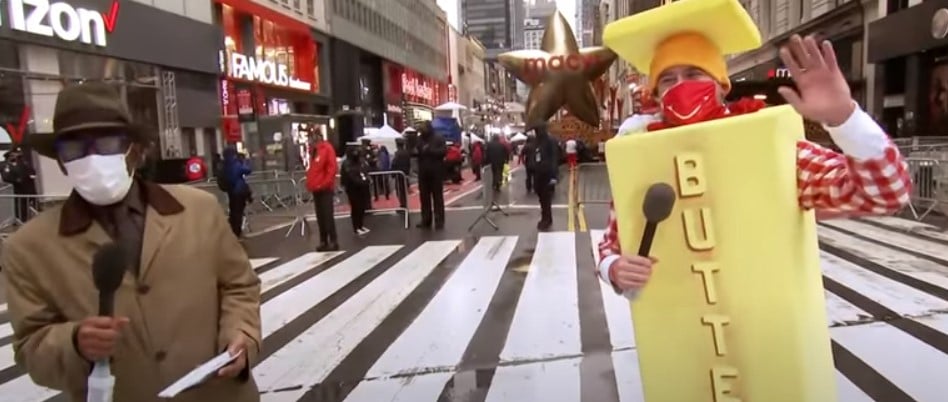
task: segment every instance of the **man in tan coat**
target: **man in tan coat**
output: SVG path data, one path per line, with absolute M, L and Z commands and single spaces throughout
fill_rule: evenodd
M 249 371 L 261 346 L 259 306 L 260 284 L 241 245 L 230 230 L 223 211 L 211 194 L 185 186 L 159 185 L 131 177 L 141 161 L 145 135 L 134 127 L 126 107 L 113 88 L 100 82 L 67 87 L 58 96 L 54 114 L 54 134 L 30 136 L 29 143 L 36 152 L 56 160 L 75 188 L 63 206 L 45 211 L 11 236 L 4 246 L 2 258 L 13 330 L 16 363 L 25 369 L 37 384 L 66 392 L 73 401 L 85 401 L 86 380 L 94 361 L 110 358 L 115 382 L 114 401 L 156 402 L 160 391 L 199 365 L 226 350 L 241 356 L 200 387 L 179 395 L 174 401 L 227 402 L 259 401 L 259 395 Z M 98 317 L 98 293 L 92 281 L 91 258 L 101 246 L 115 241 L 126 250 L 129 266 L 115 297 L 115 317 Z

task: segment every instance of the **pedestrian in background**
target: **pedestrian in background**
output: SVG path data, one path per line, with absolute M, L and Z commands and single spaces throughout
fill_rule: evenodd
M 392 160 L 391 170 L 402 172 L 403 176 L 396 176 L 396 181 L 395 185 L 397 196 L 399 200 L 401 208 L 407 208 L 407 195 L 409 187 L 409 181 L 411 166 L 411 154 L 407 147 L 404 139 L 396 139 L 396 150 Z
M 416 227 L 421 228 L 431 228 L 433 217 L 435 229 L 443 229 L 445 220 L 443 185 L 445 173 L 446 142 L 442 136 L 434 131 L 430 121 L 424 121 L 418 130 L 419 134 L 418 143 L 418 183 L 420 195 L 422 220 Z
M 307 190 L 312 193 L 320 240 L 317 251 L 335 251 L 339 249 L 335 224 L 334 207 L 335 178 L 338 168 L 335 151 L 332 145 L 324 140 L 320 134 L 314 136 L 315 143 L 312 151 L 306 180 Z
M 366 235 L 371 231 L 364 224 L 364 219 L 366 211 L 370 208 L 371 202 L 371 181 L 369 177 L 370 169 L 367 162 L 363 159 L 364 155 L 363 150 L 358 147 L 352 147 L 347 150 L 347 155 L 341 170 L 341 180 L 350 204 L 350 216 L 353 229 L 356 234 L 360 236 Z
M 252 195 L 250 188 L 246 181 L 246 176 L 250 174 L 252 170 L 245 158 L 239 158 L 236 149 L 230 146 L 223 151 L 223 167 L 221 179 L 225 182 L 219 182 L 219 187 L 223 189 L 228 195 L 228 204 L 229 224 L 234 234 L 238 237 L 242 235 L 245 212 L 246 207 L 249 202 Z
M 559 148 L 555 140 L 550 137 L 545 122 L 533 127 L 536 142 L 532 157 L 534 164 L 534 188 L 539 200 L 541 211 L 541 218 L 537 225 L 537 229 L 541 231 L 549 230 L 552 225 L 552 200 L 558 177 L 559 156 L 558 152 Z

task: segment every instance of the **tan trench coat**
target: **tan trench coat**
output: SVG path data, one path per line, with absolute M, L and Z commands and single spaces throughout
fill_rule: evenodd
M 116 295 L 115 314 L 130 318 L 112 362 L 112 372 L 116 377 L 115 402 L 167 401 L 156 396 L 160 391 L 197 366 L 223 351 L 234 337 L 244 336 L 248 338 L 250 364 L 255 364 L 261 340 L 259 308 L 260 284 L 241 245 L 231 231 L 215 198 L 209 193 L 184 186 L 162 186 L 141 182 L 147 207 L 139 280 L 128 273 Z M 103 228 L 89 217 L 83 201 L 74 194 L 62 207 L 45 211 L 11 236 L 3 248 L 2 264 L 7 280 L 8 305 L 15 334 L 13 344 L 17 364 L 25 368 L 36 384 L 67 392 L 73 401 L 84 401 L 86 379 L 92 366 L 75 351 L 72 337 L 79 321 L 98 312 L 98 294 L 92 281 L 91 263 L 94 252 L 102 245 L 111 241 Z M 259 402 L 259 395 L 252 377 L 239 379 L 214 379 L 199 388 L 184 393 L 172 400 L 178 402 Z

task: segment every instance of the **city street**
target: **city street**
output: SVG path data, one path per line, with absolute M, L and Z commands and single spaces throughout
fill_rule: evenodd
M 559 186 L 554 231 L 537 235 L 534 229 L 538 214 L 515 172 L 511 187 L 512 206 L 491 215 L 501 228 L 496 232 L 483 222 L 470 233 L 465 230 L 479 215 L 475 193 L 459 200 L 449 212 L 446 231 L 403 230 L 398 216 L 381 215 L 368 218 L 372 233 L 360 239 L 341 229 L 343 252 L 313 253 L 314 239 L 274 230 L 246 241 L 263 286 L 262 318 L 265 339 L 260 362 L 253 371 L 264 401 L 624 401 L 643 402 L 628 302 L 613 294 L 594 274 L 594 252 L 607 212 L 602 206 L 585 207 L 586 232 L 567 224 L 568 185 Z M 948 386 L 942 379 L 948 360 L 948 234 L 926 224 L 892 217 L 826 221 L 819 228 L 827 305 L 841 402 L 942 401 Z M 10 327 L 5 314 L 0 312 L 0 402 L 59 400 L 56 392 L 35 386 L 13 362 Z

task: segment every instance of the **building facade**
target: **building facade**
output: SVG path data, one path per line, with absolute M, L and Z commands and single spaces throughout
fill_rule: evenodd
M 156 134 L 164 157 L 183 157 L 191 153 L 206 154 L 215 150 L 219 118 L 217 84 L 220 68 L 217 54 L 221 32 L 213 23 L 211 2 L 204 0 L 161 1 L 164 10 L 149 5 L 151 1 L 78 0 L 44 0 L 40 1 L 8 0 L 0 4 L 0 124 L 27 122 L 26 133 L 50 133 L 56 98 L 63 85 L 91 80 L 104 80 L 113 84 L 127 103 L 134 120 Z M 34 163 L 38 173 L 38 190 L 45 194 L 62 194 L 69 191 L 70 186 L 61 173 L 56 161 L 38 156 Z M 55 15 L 49 15 L 49 10 L 57 10 Z
M 794 84 L 778 55 L 779 50 L 794 33 L 804 36 L 812 34 L 832 42 L 842 71 L 848 82 L 854 97 L 863 107 L 867 107 L 867 84 L 864 51 L 864 40 L 866 16 L 862 3 L 856 0 L 829 1 L 825 0 L 747 0 L 742 2 L 760 30 L 765 43 L 758 49 L 729 58 L 728 64 L 733 84 L 731 97 L 752 96 L 763 99 L 769 104 L 784 104 L 784 100 L 777 92 L 777 87 Z M 826 134 L 815 125 L 808 125 L 808 135 L 811 139 L 826 140 Z
M 920 136 L 948 136 L 948 1 L 943 0 L 913 1 L 881 0 L 877 11 L 879 18 L 868 26 L 867 58 L 870 63 L 874 63 L 873 113 L 881 119 L 888 132 L 897 137 Z
M 487 98 L 485 69 L 486 63 L 486 52 L 484 48 L 476 38 L 472 36 L 459 36 L 459 62 L 458 85 L 459 89 L 458 102 L 472 109 L 476 109 Z
M 310 138 L 299 129 L 305 116 L 327 116 L 330 110 L 329 72 L 323 68 L 328 64 L 329 42 L 325 36 L 313 30 L 311 25 L 317 18 L 315 10 L 298 9 L 299 13 L 248 0 L 215 0 L 215 16 L 224 33 L 220 46 L 221 74 L 219 85 L 222 140 L 246 150 L 258 170 L 288 170 L 298 168 L 297 145 L 305 144 Z
M 435 0 L 402 0 L 380 1 L 358 0 L 327 0 L 331 14 L 330 23 L 332 39 L 334 113 L 338 114 L 336 130 L 344 142 L 361 136 L 364 127 L 381 125 L 387 116 L 388 122 L 396 128 L 402 128 L 418 120 L 430 118 L 432 107 L 448 98 L 449 45 L 448 25 L 444 11 L 438 7 Z
M 476 37 L 485 48 L 489 59 L 493 59 L 499 54 L 511 49 L 514 41 L 512 27 L 514 20 L 512 14 L 511 0 L 466 0 L 461 3 L 460 10 L 464 27 L 464 33 Z

